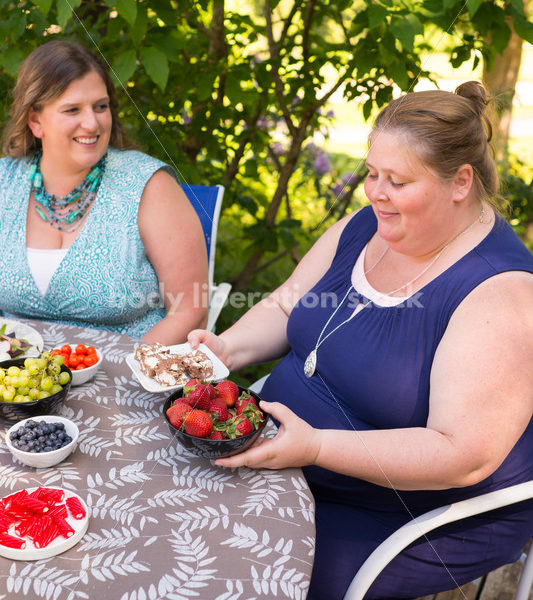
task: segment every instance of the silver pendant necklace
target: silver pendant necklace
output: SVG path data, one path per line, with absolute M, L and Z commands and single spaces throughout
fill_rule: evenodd
M 340 328 L 357 315 L 361 313 L 371 302 L 370 300 L 363 304 L 358 306 L 359 310 L 357 310 L 333 329 L 326 336 L 322 337 L 328 325 L 342 306 L 350 293 L 354 287 L 350 285 L 345 295 L 325 324 L 320 333 L 315 346 L 308 355 L 304 363 L 303 371 L 307 378 L 312 377 L 316 371 L 317 363 L 317 351 L 324 341 Z M 449 246 L 460 237 L 472 229 L 478 222 L 482 224 L 485 213 L 485 209 L 482 207 L 480 216 L 465 229 L 458 234 L 442 248 L 424 269 L 412 279 L 398 288 L 392 291 L 381 295 L 389 297 L 413 284 L 431 268 Z M 365 276 L 371 272 L 382 260 L 389 250 L 388 245 L 385 250 L 375 264 L 365 272 Z

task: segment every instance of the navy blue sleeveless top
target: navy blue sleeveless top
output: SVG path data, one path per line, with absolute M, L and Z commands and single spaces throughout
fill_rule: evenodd
M 498 216 L 492 230 L 481 243 L 401 305 L 382 307 L 371 304 L 323 342 L 318 351 L 318 373 L 309 379 L 303 373 L 304 360 L 314 347 L 324 325 L 349 288 L 353 266 L 361 251 L 376 231 L 377 223 L 371 207 L 365 207 L 348 222 L 340 238 L 335 257 L 325 275 L 298 303 L 291 312 L 287 328 L 290 351 L 276 367 L 261 392 L 265 400 L 282 402 L 313 426 L 319 428 L 369 430 L 426 426 L 429 407 L 429 383 L 434 354 L 456 307 L 476 286 L 493 275 L 510 270 L 533 272 L 533 257 L 503 218 Z M 533 478 L 533 419 L 527 429 L 506 459 L 493 475 L 474 486 L 435 491 L 411 491 L 398 493 L 409 508 L 415 513 Z M 378 510 L 405 510 L 396 491 L 317 467 L 303 468 L 316 499 L 351 504 Z M 352 314 L 360 299 L 356 292 L 352 292 L 327 327 L 325 335 Z

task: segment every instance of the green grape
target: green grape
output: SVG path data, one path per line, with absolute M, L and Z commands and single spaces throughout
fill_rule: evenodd
M 49 391 L 46 391 L 43 390 L 39 391 L 38 399 L 43 399 L 48 397 L 51 395 Z
M 28 373 L 31 375 L 29 376 L 37 375 L 39 372 L 39 368 L 36 364 L 32 364 L 27 367 Z
M 0 381 L 3 381 L 6 375 L 5 370 L 1 368 L 0 369 Z
M 15 376 L 13 376 L 9 379 L 11 380 L 11 385 L 12 385 L 16 388 L 18 388 L 20 384 L 20 380 L 19 377 Z
M 20 374 L 20 368 L 15 366 L 10 366 L 7 370 L 7 374 L 12 377 L 17 376 Z
M 56 383 L 56 384 L 53 385 L 51 390 L 51 394 L 55 394 L 59 392 L 63 389 L 62 386 Z
M 41 356 L 41 358 L 35 359 L 36 361 L 36 363 L 35 363 L 39 370 L 43 370 L 46 369 L 47 365 L 48 364 L 46 359 Z M 27 370 L 30 370 L 30 373 L 33 374 L 30 369 Z
M 43 391 L 49 392 L 52 388 L 54 383 L 52 379 L 49 377 L 43 377 L 40 384 L 40 389 Z
M 2 383 L 1 385 L 0 383 L 0 397 L 7 388 L 6 385 Z
M 29 389 L 29 396 L 30 400 L 33 400 L 38 399 L 39 395 L 39 389 L 35 388 L 37 387 L 33 387 Z
M 29 377 L 30 375 L 27 369 L 26 370 L 25 368 L 21 370 L 19 376 L 22 376 Z
M 19 386 L 18 391 L 18 393 L 24 396 L 28 396 L 30 388 L 29 389 L 28 385 L 23 385 L 25 386 Z
M 24 366 L 27 370 L 30 366 L 35 365 L 35 363 L 36 359 L 32 357 L 29 357 L 24 360 Z
M 4 401 L 9 402 L 11 402 L 15 396 L 15 389 L 13 388 L 7 388 L 2 394 Z
M 64 371 L 65 372 L 61 372 L 59 376 L 59 384 L 63 386 L 69 383 L 70 379 L 70 375 L 68 372 Z
M 28 381 L 28 386 L 31 388 L 38 387 L 40 382 L 38 377 L 33 377 L 35 376 L 31 377 L 30 377 Z
M 62 355 L 54 355 L 51 359 L 52 362 L 57 365 L 62 366 L 64 362 L 64 359 Z
M 23 387 L 28 385 L 29 381 L 29 377 L 27 376 L 23 376 L 21 371 L 21 375 L 19 375 L 18 379 L 18 383 L 19 387 Z
M 13 402 L 21 403 L 19 402 L 27 402 L 28 400 L 29 399 L 20 394 L 18 394 L 14 397 Z
M 4 379 L 4 384 L 9 386 L 10 384 L 11 386 L 11 379 L 12 379 L 11 377 L 6 375 L 6 377 Z

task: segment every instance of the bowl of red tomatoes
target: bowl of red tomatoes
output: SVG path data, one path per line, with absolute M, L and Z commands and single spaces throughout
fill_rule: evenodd
M 82 343 L 73 343 L 71 344 L 65 344 L 59 348 L 55 348 L 51 353 L 53 355 L 60 354 L 63 358 L 63 364 L 67 366 L 72 372 L 72 386 L 82 385 L 92 379 L 96 374 L 101 365 L 103 358 L 102 354 L 92 346 L 88 346 Z

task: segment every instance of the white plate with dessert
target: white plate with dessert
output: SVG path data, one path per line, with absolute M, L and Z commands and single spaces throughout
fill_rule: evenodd
M 207 381 L 218 381 L 226 378 L 229 374 L 229 370 L 219 358 L 204 344 L 200 344 L 197 349 L 193 349 L 189 343 L 167 346 L 157 343 L 149 345 L 140 345 L 135 351 L 126 357 L 126 362 L 141 385 L 145 390 L 155 393 L 168 392 L 182 388 L 189 379 L 196 378 Z

